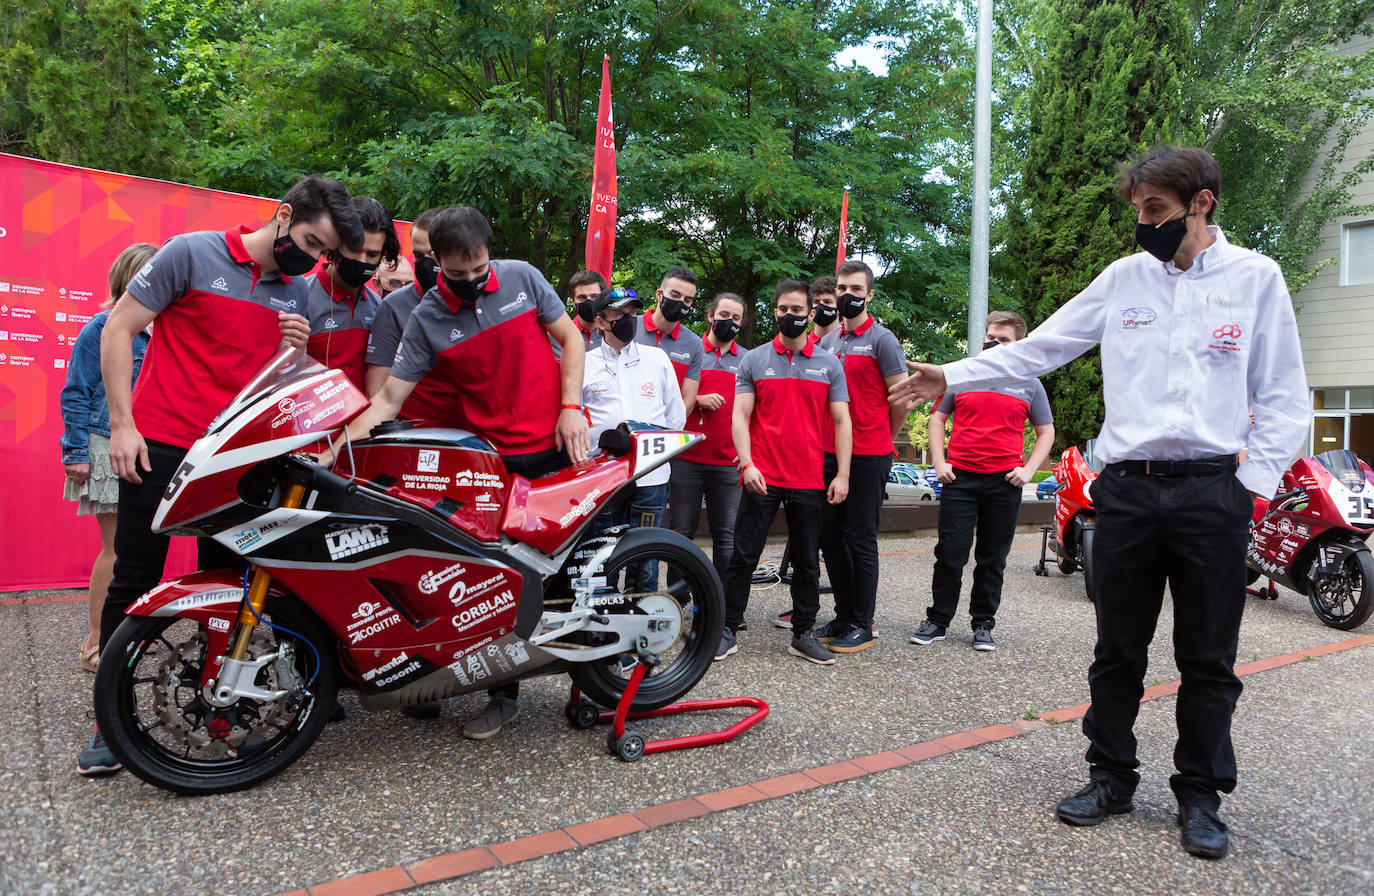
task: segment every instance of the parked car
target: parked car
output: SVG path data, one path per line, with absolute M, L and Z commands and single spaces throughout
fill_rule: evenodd
M 887 497 L 916 498 L 920 500 L 935 500 L 936 492 L 925 479 L 916 472 L 904 469 L 894 469 L 889 472 L 885 489 Z
M 1055 477 L 1051 475 L 1037 484 L 1036 489 L 1036 496 L 1038 500 L 1048 500 L 1053 499 L 1058 483 Z

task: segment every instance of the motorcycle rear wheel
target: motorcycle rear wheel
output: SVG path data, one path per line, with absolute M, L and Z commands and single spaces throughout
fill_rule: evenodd
M 1341 570 L 1339 591 L 1324 591 L 1313 580 L 1308 582 L 1308 597 L 1313 610 L 1323 624 L 1342 630 L 1353 630 L 1365 622 L 1374 611 L 1374 561 L 1369 550 L 1362 549 L 1346 555 Z
M 724 623 L 724 599 L 718 575 L 699 548 L 666 529 L 662 541 L 637 545 L 608 559 L 604 567 L 607 583 L 626 593 L 628 570 L 647 562 L 657 562 L 659 588 L 651 593 L 666 595 L 678 602 L 684 619 L 682 635 L 674 647 L 660 656 L 661 662 L 646 675 L 631 705 L 633 712 L 648 711 L 673 703 L 692 689 L 712 665 Z M 584 695 L 604 707 L 615 707 L 626 689 L 633 666 L 611 662 L 576 663 L 569 670 L 570 675 Z M 669 568 L 681 579 L 681 584 L 670 584 Z
M 1086 525 L 1079 519 L 1075 524 L 1077 532 L 1076 539 L 1079 549 L 1084 577 L 1086 597 L 1095 604 L 1095 583 L 1093 559 L 1094 528 L 1090 525 Z
M 286 698 L 265 703 L 242 698 L 229 707 L 213 707 L 204 701 L 199 684 L 206 648 L 205 632 L 198 621 L 176 617 L 127 617 L 102 652 L 94 693 L 97 721 L 106 743 L 122 764 L 142 780 L 174 792 L 196 796 L 248 788 L 280 772 L 301 756 L 317 738 L 334 708 L 338 685 L 338 666 L 332 647 L 335 639 L 314 616 L 292 601 L 276 601 L 264 616 L 313 642 L 321 659 L 299 638 L 258 624 L 250 648 L 250 657 L 277 651 L 282 643 L 291 643 L 296 658 L 292 667 L 302 682 L 314 681 L 294 704 Z M 259 672 L 256 683 L 267 690 L 280 689 L 275 662 Z

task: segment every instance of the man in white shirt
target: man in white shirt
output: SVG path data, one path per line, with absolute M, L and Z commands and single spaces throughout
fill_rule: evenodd
M 682 429 L 687 414 L 672 363 L 663 349 L 636 341 L 638 322 L 635 313 L 643 307 L 633 289 L 616 288 L 603 291 L 594 302 L 595 324 L 603 341 L 587 350 L 581 399 L 589 417 L 591 444 L 597 444 L 602 433 L 628 420 L 676 430 Z M 663 526 L 668 494 L 669 466 L 665 464 L 642 477 L 626 500 L 605 512 L 597 524 L 603 527 L 627 523 L 635 528 Z M 656 576 L 656 570 L 647 571 L 651 579 Z
M 1089 675 L 1091 706 L 1084 720 L 1091 783 L 1059 804 L 1057 816 L 1070 825 L 1092 825 L 1133 808 L 1131 797 L 1139 780 L 1134 725 L 1166 580 L 1172 597 L 1174 652 L 1182 680 L 1177 699 L 1176 773 L 1171 779 L 1185 851 L 1201 857 L 1222 858 L 1228 849 L 1226 827 L 1219 817 L 1220 793 L 1232 792 L 1237 778 L 1229 724 L 1242 687 L 1233 670 L 1245 595 L 1245 553 L 1254 496 L 1271 496 L 1308 430 L 1308 396 L 1293 308 L 1279 265 L 1264 256 L 1232 245 L 1212 222 L 1220 190 L 1217 162 L 1202 149 L 1159 149 L 1124 170 L 1120 188 L 1137 211 L 1136 239 L 1145 252 L 1117 260 L 1024 340 L 945 367 L 913 363 L 914 376 L 892 388 L 893 400 L 935 397 L 948 389 L 987 386 L 1044 374 L 1100 344 L 1106 413 L 1096 450 L 1107 466 L 1094 485 L 1098 639 Z

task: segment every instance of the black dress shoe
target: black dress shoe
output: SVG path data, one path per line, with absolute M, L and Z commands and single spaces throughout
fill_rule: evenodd
M 1182 829 L 1181 844 L 1188 853 L 1202 858 L 1221 859 L 1226 855 L 1228 848 L 1228 827 L 1213 810 L 1196 806 L 1179 806 L 1178 823 Z
M 1064 798 L 1058 805 L 1056 812 L 1059 819 L 1068 824 L 1079 826 L 1090 826 L 1099 824 L 1109 815 L 1129 813 L 1134 808 L 1129 795 L 1121 796 L 1108 780 L 1098 779 L 1092 781 L 1074 795 Z

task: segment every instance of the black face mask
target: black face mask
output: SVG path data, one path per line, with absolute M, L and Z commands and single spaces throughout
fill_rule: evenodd
M 636 315 L 626 314 L 610 324 L 610 331 L 620 342 L 628 344 L 633 341 L 637 333 L 637 327 L 638 321 Z
M 799 337 L 805 332 L 808 321 L 807 316 L 790 314 L 785 314 L 775 318 L 781 335 L 787 339 L 794 339 Z
M 831 325 L 838 319 L 838 308 L 818 303 L 815 308 L 814 320 L 817 326 L 823 328 Z
M 719 345 L 727 347 L 740 331 L 741 325 L 728 318 L 715 320 L 712 325 L 712 333 Z
M 480 292 L 487 282 L 490 275 L 490 271 L 473 280 L 463 279 L 456 279 L 443 275 L 444 282 L 448 289 L 465 303 L 475 302 Z
M 995 340 L 990 340 L 982 343 L 982 350 L 986 351 L 992 348 L 994 348 L 1001 344 Z
M 370 264 L 344 256 L 339 256 L 334 262 L 336 272 L 340 280 L 353 289 L 359 288 L 374 276 L 378 268 L 378 264 Z
M 1191 215 L 1186 214 L 1156 226 L 1137 222 L 1135 236 L 1138 245 L 1161 262 L 1167 262 L 1173 259 L 1187 233 L 1186 218 Z
M 278 236 L 274 239 L 273 248 L 273 254 L 279 271 L 288 276 L 295 276 L 302 275 L 308 272 L 315 266 L 317 259 L 299 247 L 290 236 L 289 225 L 286 233 L 280 233 L 280 225 L 278 225 Z
M 428 256 L 414 258 L 414 264 L 415 278 L 418 285 L 418 293 L 422 296 L 437 285 L 439 266 L 436 260 Z
M 855 318 L 864 312 L 867 299 L 849 294 L 840 294 L 837 298 L 839 312 L 847 321 Z
M 594 307 L 594 300 L 590 299 L 574 303 L 576 314 L 580 319 L 589 324 L 593 322 L 595 318 Z
M 683 319 L 687 313 L 688 308 L 685 302 L 678 300 L 665 297 L 659 300 L 658 309 L 664 318 L 671 323 L 675 323 Z

